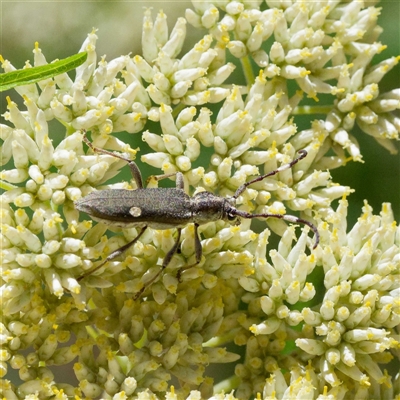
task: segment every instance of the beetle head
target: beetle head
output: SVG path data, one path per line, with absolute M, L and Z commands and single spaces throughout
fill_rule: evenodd
M 199 225 L 214 221 L 223 220 L 230 222 L 232 224 L 239 224 L 235 207 L 234 206 L 235 199 L 231 198 L 223 198 L 206 191 L 204 191 L 196 194 L 192 199 L 192 209 L 194 221 Z

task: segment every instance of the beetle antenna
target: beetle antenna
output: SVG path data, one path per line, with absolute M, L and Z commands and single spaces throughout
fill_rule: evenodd
M 295 223 L 299 223 L 307 226 L 311 228 L 314 233 L 315 237 L 315 243 L 312 249 L 314 249 L 318 246 L 320 239 L 320 235 L 318 230 L 316 226 L 312 223 L 304 219 L 294 216 L 290 215 L 276 214 L 260 213 L 262 214 L 254 214 L 244 211 L 235 209 L 235 215 L 239 215 L 237 216 L 248 219 L 259 218 L 275 218 L 284 220 L 290 222 Z
M 284 220 L 289 222 L 296 223 L 300 223 L 307 226 L 311 228 L 314 233 L 315 237 L 315 243 L 312 249 L 314 249 L 318 246 L 320 239 L 319 231 L 316 226 L 312 223 L 304 219 L 295 216 L 279 214 L 270 214 L 266 213 L 262 214 L 254 214 L 250 213 L 240 210 L 236 209 L 234 213 L 240 217 L 249 219 L 256 218 L 275 218 Z M 281 166 L 275 170 L 263 175 L 257 177 L 245 183 L 238 188 L 233 196 L 235 200 L 245 191 L 248 186 L 254 183 L 261 181 L 267 177 L 272 176 L 280 172 L 291 168 L 301 160 L 307 156 L 307 151 L 303 149 L 298 151 L 300 155 L 289 163 L 285 164 Z
M 245 183 L 238 188 L 233 196 L 233 199 L 237 199 L 245 190 L 248 186 L 254 183 L 261 181 L 267 177 L 272 176 L 280 172 L 293 167 L 294 165 L 307 156 L 308 152 L 303 149 L 298 151 L 300 155 L 289 163 L 281 166 L 275 170 L 263 175 L 257 177 L 250 181 Z

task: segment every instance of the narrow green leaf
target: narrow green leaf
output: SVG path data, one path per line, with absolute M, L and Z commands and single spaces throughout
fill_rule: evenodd
M 87 58 L 87 52 L 82 52 L 66 58 L 46 65 L 13 71 L 0 74 L 0 92 L 13 88 L 12 87 L 30 84 L 56 76 L 76 68 L 85 62 Z

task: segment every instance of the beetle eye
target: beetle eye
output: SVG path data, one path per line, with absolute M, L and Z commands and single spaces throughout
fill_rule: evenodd
M 227 217 L 228 219 L 228 221 L 234 221 L 237 217 L 236 215 L 228 213 Z

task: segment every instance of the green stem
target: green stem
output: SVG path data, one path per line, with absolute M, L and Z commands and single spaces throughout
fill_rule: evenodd
M 177 117 L 177 116 L 179 113 L 185 106 L 183 103 L 179 103 L 175 108 L 173 108 L 172 114 L 174 118 Z
M 255 80 L 255 78 L 251 64 L 250 59 L 248 56 L 246 56 L 240 59 L 247 86 L 249 86 L 253 84 Z

